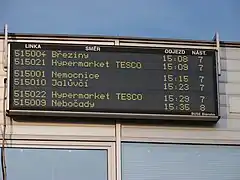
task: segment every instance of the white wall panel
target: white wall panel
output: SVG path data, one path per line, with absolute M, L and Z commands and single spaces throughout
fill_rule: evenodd
M 230 130 L 234 131 L 238 131 L 239 133 L 240 129 L 240 117 L 236 118 L 238 117 L 233 118 L 232 116 L 232 118 L 228 118 L 227 121 L 227 128 Z
M 7 76 L 0 75 L 0 88 L 3 88 L 4 86 L 4 80 L 6 77 Z
M 240 84 L 234 83 L 219 83 L 219 90 L 220 94 L 236 95 L 240 95 Z
M 0 102 L 0 113 L 4 112 L 3 111 L 3 109 L 4 105 L 3 107 L 4 101 L 1 97 Z M 2 119 L 2 116 L 0 116 L 0 119 Z
M 7 72 L 3 70 L 4 68 L 2 62 L 2 60 L 0 63 L 0 76 L 3 76 L 0 78 L 7 77 Z M 0 59 L 1 60 L 1 58 Z
M 1 101 L 4 97 L 4 88 L 2 87 L 0 87 L 0 99 Z M 0 109 L 1 112 L 3 110 L 1 109 Z
M 0 39 L 0 52 L 2 52 L 4 47 L 4 40 L 2 39 Z
M 227 118 L 228 114 L 228 107 L 220 107 L 220 112 L 219 113 L 222 118 Z
M 240 96 L 230 96 L 229 99 L 229 103 L 230 105 L 229 109 L 229 113 L 234 114 L 238 114 L 240 117 Z
M 3 125 L 4 123 L 4 116 L 3 111 L 4 107 L 3 109 L 3 103 L 4 103 L 3 99 L 0 99 L 0 125 Z
M 240 71 L 240 58 L 237 60 L 232 60 L 230 59 L 226 60 L 222 60 L 221 63 L 221 68 L 222 70 L 233 71 Z
M 229 106 L 228 100 L 228 96 L 227 95 L 223 95 L 221 94 L 219 98 L 220 99 L 219 102 L 220 100 L 220 105 L 224 107 L 225 106 Z
M 220 49 L 220 56 L 222 59 L 233 60 L 240 60 L 240 55 L 239 57 L 240 53 L 240 48 L 234 48 L 224 47 Z
M 115 126 L 113 125 L 88 125 L 84 124 L 72 125 L 61 124 L 55 125 L 51 124 L 51 125 L 41 123 L 37 124 L 37 123 L 30 125 L 23 123 L 19 123 L 18 125 L 14 124 L 12 125 L 8 125 L 7 132 L 7 137 L 14 139 L 41 139 L 62 140 L 93 140 L 97 141 L 101 140 L 106 141 L 111 141 L 115 140 Z
M 208 143 L 240 143 L 240 140 L 239 131 L 235 131 L 231 130 L 231 131 L 215 128 L 210 127 L 208 128 L 188 128 L 180 127 L 182 128 L 176 127 L 159 127 L 147 126 L 143 127 L 131 126 L 123 126 L 122 132 L 123 140 L 126 141 L 146 141 L 155 142 L 153 141 L 160 142 L 172 142 L 199 143 L 203 142 Z
M 227 70 L 227 61 L 225 59 L 221 59 L 220 63 L 221 69 L 222 70 Z
M 222 71 L 221 74 L 221 76 L 219 76 L 219 82 L 222 83 L 220 82 L 231 83 L 238 83 L 239 85 L 240 81 L 240 71 L 238 72 L 226 71 Z
M 227 81 L 227 72 L 222 70 L 221 72 L 221 76 L 217 76 L 217 78 L 218 78 L 220 83 L 228 82 Z

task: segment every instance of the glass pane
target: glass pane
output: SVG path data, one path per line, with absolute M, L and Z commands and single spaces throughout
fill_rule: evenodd
M 107 150 L 67 150 L 45 149 L 17 149 L 13 148 L 11 149 L 7 149 L 7 170 L 8 180 L 107 180 Z
M 240 147 L 234 146 L 226 146 L 192 145 L 157 144 L 137 143 L 123 143 L 122 170 L 122 180 L 240 180 Z

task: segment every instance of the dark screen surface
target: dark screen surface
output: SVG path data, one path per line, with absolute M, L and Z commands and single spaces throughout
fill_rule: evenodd
M 74 45 L 54 44 L 40 44 L 10 43 L 10 95 L 9 108 L 10 112 L 16 110 L 29 111 L 33 110 L 40 111 L 47 111 L 73 113 L 91 112 L 110 113 L 123 113 L 132 114 L 149 114 L 149 117 L 155 115 L 176 115 L 176 120 L 179 115 L 207 117 L 218 116 L 218 103 L 216 73 L 215 50 L 159 48 L 108 46 Z

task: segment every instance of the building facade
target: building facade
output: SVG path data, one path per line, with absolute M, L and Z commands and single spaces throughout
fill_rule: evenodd
M 7 72 L 3 69 L 6 65 L 4 43 L 4 35 L 0 35 L 0 95 L 0 123 L 2 128 L 6 121 L 6 142 L 5 155 L 8 180 L 50 179 L 55 180 L 78 179 L 91 180 L 95 179 L 104 180 L 157 180 L 161 179 L 176 180 L 182 179 L 231 180 L 238 180 L 240 176 L 240 119 L 240 43 L 220 42 L 219 52 L 220 56 L 219 94 L 220 120 L 214 125 L 167 123 L 156 125 L 131 123 L 124 123 L 120 121 L 113 121 L 109 123 L 93 122 L 71 122 L 71 116 L 67 122 L 58 121 L 58 118 L 50 122 L 41 121 L 42 117 L 38 120 L 29 118 L 26 122 L 24 115 L 19 121 L 6 116 L 6 84 Z M 142 39 L 111 37 L 65 36 L 25 34 L 11 34 L 7 37 L 9 42 L 34 42 L 39 41 L 43 42 L 56 43 L 93 44 L 146 46 L 153 47 L 166 46 L 217 47 L 217 43 L 213 41 L 195 41 L 156 39 Z

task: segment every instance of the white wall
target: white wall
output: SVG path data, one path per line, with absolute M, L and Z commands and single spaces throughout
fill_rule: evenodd
M 6 76 L 6 72 L 3 71 L 3 55 L 4 57 L 3 49 L 4 41 L 0 39 L 0 123 L 3 122 L 3 106 L 4 90 L 4 79 Z
M 219 80 L 220 94 L 220 113 L 222 117 L 214 127 L 207 127 L 203 128 L 195 127 L 160 126 L 156 127 L 148 126 L 136 126 L 122 125 L 122 136 L 123 140 L 133 140 L 138 141 L 142 140 L 149 141 L 160 141 L 193 142 L 228 143 L 240 143 L 240 48 L 229 48 L 221 47 L 221 67 L 222 73 Z M 85 140 L 89 139 L 94 140 L 106 140 L 111 141 L 115 140 L 115 125 L 101 125 L 73 124 L 33 123 L 19 122 L 11 121 L 8 117 L 7 121 L 8 125 L 8 133 L 13 138 L 47 139 L 70 139 L 79 140 L 83 139 Z M 0 39 L 0 115 L 0 124 L 3 124 L 3 89 L 4 83 L 3 79 L 7 76 L 2 67 L 3 49 L 3 40 Z
M 221 87 L 220 89 L 220 93 L 225 95 L 225 99 L 226 100 L 222 101 L 222 106 L 226 106 L 227 119 L 227 123 L 225 128 L 229 130 L 240 130 L 240 125 L 239 121 L 240 117 L 240 48 L 222 48 L 221 51 L 221 62 L 222 75 L 220 78 Z

